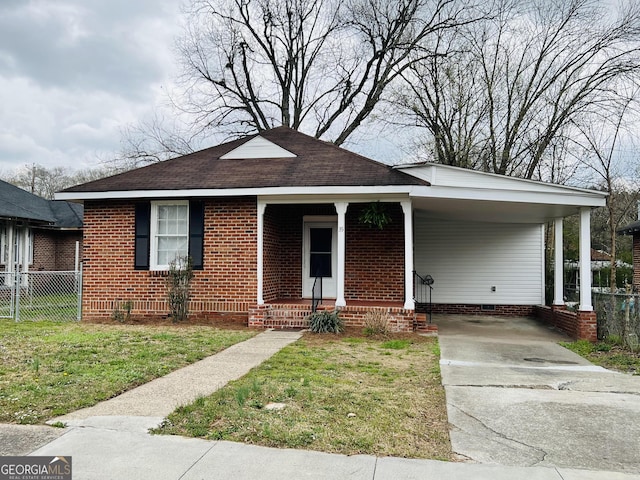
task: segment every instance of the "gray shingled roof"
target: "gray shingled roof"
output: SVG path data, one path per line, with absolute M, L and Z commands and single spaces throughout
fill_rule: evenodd
M 635 233 L 640 231 L 640 220 L 639 220 L 630 224 L 618 229 L 617 232 L 618 234 L 627 235 L 631 235 Z
M 51 200 L 49 203 L 56 220 L 53 226 L 59 228 L 83 228 L 83 213 L 84 207 L 80 204 L 66 201 L 56 200 Z
M 53 201 L 42 198 L 4 181 L 0 180 L 0 218 L 25 220 L 58 228 L 81 228 L 83 219 L 83 206 L 64 201 Z
M 375 161 L 285 127 L 279 127 L 267 131 L 180 157 L 66 189 L 64 192 L 97 192 L 120 191 L 248 188 L 282 187 L 346 186 L 428 185 L 428 183 L 393 169 L 389 166 Z M 221 159 L 221 157 L 258 135 L 295 154 L 294 158 Z

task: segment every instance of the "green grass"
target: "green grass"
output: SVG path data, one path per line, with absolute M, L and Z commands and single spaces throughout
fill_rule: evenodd
M 23 292 L 20 297 L 20 321 L 35 321 L 60 320 L 65 321 L 77 319 L 78 301 L 78 295 L 74 293 L 60 294 L 36 295 L 31 295 Z M 8 298 L 0 299 L 0 316 L 6 317 L 10 316 L 11 312 Z
M 635 375 L 640 375 L 640 353 L 636 352 L 632 352 L 622 347 L 619 339 L 612 339 L 596 343 L 592 343 L 585 340 L 580 340 L 573 342 L 562 342 L 561 345 L 571 350 L 595 364 L 605 368 Z
M 282 448 L 301 448 L 347 454 L 369 454 L 424 458 L 451 459 L 444 391 L 440 381 L 437 352 L 437 339 L 418 336 L 381 340 L 306 334 L 301 340 L 287 347 L 245 376 L 213 394 L 176 410 L 155 433 L 175 434 L 212 439 L 222 439 Z M 282 403 L 286 405 L 283 410 L 270 410 L 265 407 L 271 403 Z
M 95 404 L 212 354 L 253 335 L 251 331 L 221 330 L 209 327 L 138 326 L 126 325 L 102 325 L 78 323 L 36 322 L 15 322 L 11 320 L 0 320 L 0 422 L 30 424 L 41 423 L 53 417 Z

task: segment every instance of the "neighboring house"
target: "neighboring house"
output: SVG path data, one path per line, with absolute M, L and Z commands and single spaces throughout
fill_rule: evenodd
M 0 271 L 7 273 L 18 271 L 25 272 L 32 270 L 45 270 L 49 271 L 74 270 L 76 261 L 76 243 L 82 244 L 82 229 L 83 209 L 82 205 L 64 201 L 43 199 L 6 182 L 0 180 Z M 1 274 L 0 278 L 6 283 L 12 281 L 9 276 Z
M 617 233 L 623 235 L 632 235 L 632 248 L 633 270 L 632 286 L 635 292 L 640 292 L 640 202 L 638 202 L 638 220 L 617 230 Z
M 557 236 L 562 243 L 562 217 L 581 213 L 581 268 L 589 269 L 590 209 L 604 205 L 605 193 L 518 179 L 428 163 L 391 167 L 282 126 L 202 151 L 67 189 L 55 198 L 83 202 L 85 210 L 83 318 L 108 318 L 119 301 L 133 301 L 132 316 L 160 317 L 168 313 L 164 280 L 171 259 L 190 254 L 195 269 L 190 310 L 193 316 L 244 318 L 250 326 L 269 327 L 302 326 L 309 310 L 315 276 L 322 277 L 325 306 L 338 308 L 348 324 L 361 326 L 365 313 L 380 308 L 391 313 L 393 329 L 408 331 L 425 318 L 415 313 L 414 272 L 433 277 L 434 312 L 528 315 L 540 313 L 551 320 L 562 308 L 562 275 L 555 278 L 555 310 L 540 308 L 544 303 L 544 223 L 555 219 Z M 596 331 L 588 284 L 581 298 L 580 313 L 574 314 L 573 335 L 585 337 Z M 360 223 L 361 213 L 379 201 L 392 221 L 381 230 Z M 562 267 L 562 247 L 556 260 Z
M 591 248 L 591 261 L 592 283 L 594 287 L 602 291 L 602 288 L 608 289 L 610 284 L 609 271 L 611 264 L 611 255 L 604 251 Z M 565 286 L 570 289 L 576 289 L 579 284 L 579 261 L 565 260 Z M 621 260 L 616 260 L 615 264 L 617 268 L 631 268 L 631 265 Z

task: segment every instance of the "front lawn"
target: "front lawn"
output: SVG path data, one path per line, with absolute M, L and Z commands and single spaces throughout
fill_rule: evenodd
M 619 341 L 603 341 L 596 344 L 583 340 L 572 342 L 562 342 L 561 345 L 580 355 L 595 364 L 605 368 L 625 373 L 630 373 L 636 375 L 640 375 L 640 352 L 633 352 L 628 349 L 621 346 Z
M 0 320 L 0 423 L 34 424 L 97 403 L 222 350 L 233 344 L 251 337 L 255 332 L 239 330 L 223 330 L 200 326 L 146 326 L 44 322 L 15 322 L 11 320 Z
M 245 376 L 208 397 L 199 398 L 194 404 L 177 409 L 155 433 L 175 434 L 212 439 L 221 439 L 282 448 L 300 448 L 347 454 L 365 454 L 450 460 L 452 456 L 449 439 L 444 390 L 441 385 L 437 339 L 411 335 L 375 340 L 359 337 L 343 337 L 332 335 L 316 335 L 307 333 L 301 340 L 287 347 Z

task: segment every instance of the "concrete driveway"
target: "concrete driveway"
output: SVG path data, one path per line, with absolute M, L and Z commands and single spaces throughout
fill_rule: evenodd
M 515 466 L 549 466 L 640 473 L 640 377 L 615 373 L 594 365 L 559 345 L 566 337 L 533 320 L 527 319 L 451 315 L 433 317 L 439 328 L 442 378 L 445 387 L 453 450 L 463 457 L 479 462 Z

